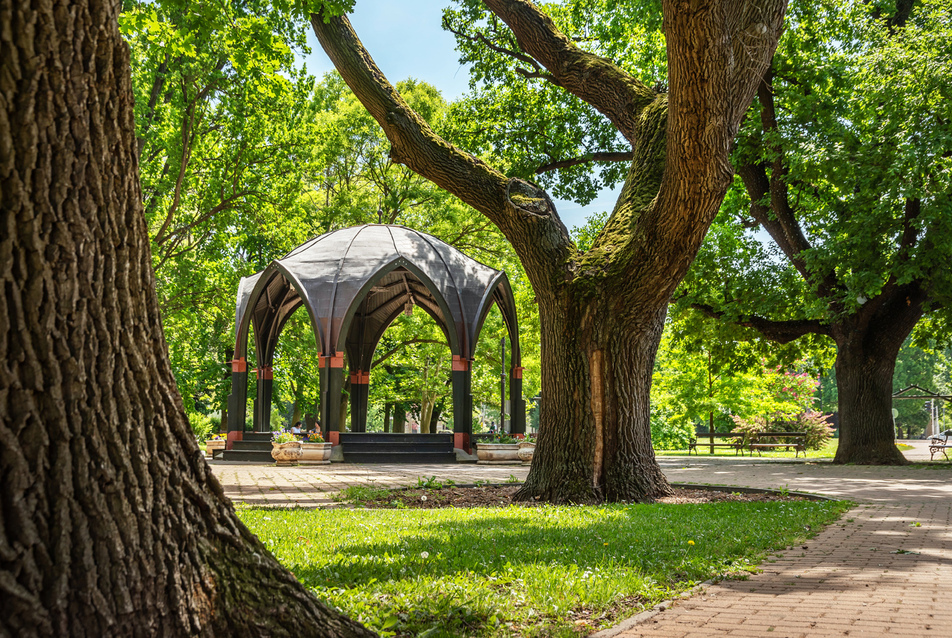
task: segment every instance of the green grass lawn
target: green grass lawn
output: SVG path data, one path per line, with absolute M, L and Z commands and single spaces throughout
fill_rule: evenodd
M 238 514 L 288 568 L 319 597 L 384 635 L 417 636 L 577 636 L 608 626 L 706 580 L 747 575 L 767 553 L 799 543 L 836 518 L 849 506 L 843 502 L 728 503 L 693 505 L 654 505 L 560 506 L 454 509 L 353 509 L 307 510 L 241 509 Z

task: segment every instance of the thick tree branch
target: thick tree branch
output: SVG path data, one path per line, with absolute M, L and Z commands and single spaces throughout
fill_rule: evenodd
M 693 303 L 689 306 L 709 317 L 723 321 L 727 321 L 739 326 L 755 329 L 766 338 L 780 344 L 785 344 L 808 334 L 831 335 L 830 327 L 815 320 L 798 320 L 776 321 L 753 315 L 748 315 L 728 320 L 726 313 L 718 310 L 707 304 Z
M 837 286 L 836 274 L 831 271 L 817 275 L 810 272 L 804 258 L 805 252 L 812 247 L 802 230 L 795 211 L 788 198 L 788 174 L 784 151 L 778 141 L 780 135 L 772 87 L 772 72 L 768 70 L 758 87 L 758 95 L 761 105 L 761 123 L 765 138 L 772 141 L 766 142 L 774 158 L 771 164 L 768 178 L 766 164 L 760 162 L 748 164 L 738 167 L 737 172 L 741 178 L 752 202 L 750 214 L 771 236 L 803 279 L 816 287 L 818 295 L 825 298 L 830 296 Z M 769 201 L 769 206 L 765 205 L 764 201 Z
M 571 245 L 567 230 L 559 219 L 549 199 L 540 189 L 519 180 L 512 180 L 473 156 L 450 144 L 434 133 L 425 121 L 409 107 L 379 69 L 358 39 L 346 17 L 329 17 L 326 22 L 322 14 L 311 14 L 312 26 L 322 46 L 349 87 L 382 128 L 391 144 L 391 158 L 448 191 L 482 213 L 496 225 L 520 254 L 548 253 L 547 261 L 554 263 L 564 261 Z
M 484 4 L 512 30 L 521 49 L 546 68 L 552 76 L 550 81 L 564 88 L 605 115 L 630 143 L 635 144 L 638 117 L 644 108 L 655 100 L 656 92 L 608 60 L 582 50 L 556 28 L 551 19 L 534 5 L 524 0 L 484 0 Z
M 552 162 L 538 167 L 535 171 L 536 175 L 546 172 L 593 162 L 616 162 L 631 161 L 634 157 L 634 152 L 599 152 L 588 154 L 582 157 L 574 158 Z

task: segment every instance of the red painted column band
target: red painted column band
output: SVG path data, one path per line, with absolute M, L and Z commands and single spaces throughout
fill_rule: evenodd
M 232 371 L 239 373 L 247 371 L 247 362 L 245 358 L 241 358 L 237 359 L 234 359 L 231 361 Z
M 319 356 L 319 367 L 344 368 L 344 357 L 343 353 L 336 353 L 326 357 L 322 355 Z
M 458 356 L 454 355 L 452 358 L 452 371 L 468 371 L 470 368 L 470 363 L 469 361 Z
M 354 373 L 350 375 L 349 379 L 352 384 L 366 385 L 370 382 L 370 373 L 359 370 Z

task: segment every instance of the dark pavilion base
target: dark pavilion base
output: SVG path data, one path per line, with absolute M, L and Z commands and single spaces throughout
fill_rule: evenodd
M 452 434 L 408 434 L 367 432 L 369 433 L 339 433 L 344 462 L 363 463 L 447 464 L 458 462 L 454 451 Z
M 270 432 L 262 433 L 244 432 L 242 440 L 234 441 L 232 449 L 223 451 L 220 456 L 214 457 L 229 461 L 240 461 L 266 463 L 275 463 L 271 455 L 272 445 Z

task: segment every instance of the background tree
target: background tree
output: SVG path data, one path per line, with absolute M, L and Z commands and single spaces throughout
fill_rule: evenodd
M 325 227 L 303 198 L 309 174 L 318 173 L 317 141 L 322 131 L 313 94 L 314 79 L 297 67 L 295 55 L 306 47 L 303 26 L 286 5 L 264 1 L 215 3 L 165 0 L 158 2 L 125 2 L 120 31 L 130 44 L 136 105 L 137 149 L 160 306 L 174 374 L 189 412 L 219 410 L 228 394 L 227 360 L 233 343 L 234 295 L 240 277 L 260 269 Z
M 952 220 L 952 103 L 948 79 L 952 73 L 952 8 L 942 2 L 901 2 L 887 12 L 881 5 L 833 1 L 797 5 L 771 67 L 760 86 L 756 106 L 744 126 L 735 163 L 738 194 L 727 199 L 732 226 L 718 226 L 708 247 L 719 256 L 698 259 L 698 275 L 684 285 L 701 311 L 749 326 L 781 344 L 806 334 L 825 335 L 835 342 L 840 435 L 835 463 L 905 463 L 895 444 L 891 412 L 894 368 L 899 349 L 925 312 L 943 327 L 948 321 Z M 750 229 L 764 229 L 776 245 L 764 246 Z
M 139 184 L 128 48 L 119 35 L 116 2 L 50 2 L 42 4 L 4 3 L 0 10 L 0 220 L 0 281 L 0 434 L 2 438 L 0 518 L 0 635 L 133 635 L 158 632 L 175 635 L 370 636 L 370 632 L 319 603 L 241 522 L 201 455 L 188 426 L 166 355 Z
M 654 89 L 621 66 L 576 44 L 539 7 L 520 0 L 491 0 L 463 4 L 473 19 L 500 24 L 510 60 L 525 65 L 542 92 L 556 86 L 589 105 L 613 125 L 632 152 L 622 193 L 608 222 L 588 252 L 578 251 L 545 192 L 525 180 L 512 177 L 439 137 L 386 80 L 359 42 L 347 19 L 323 12 L 312 15 L 312 27 L 343 78 L 383 129 L 391 143 L 391 158 L 449 191 L 486 216 L 502 232 L 520 258 L 539 302 L 542 344 L 542 428 L 533 468 L 519 497 L 554 500 L 644 500 L 670 491 L 651 450 L 649 416 L 651 374 L 668 300 L 694 256 L 728 186 L 731 171 L 726 157 L 734 136 L 775 47 L 786 3 L 779 0 L 751 0 L 739 3 L 713 3 L 682 12 L 672 3 L 663 4 L 669 90 Z

